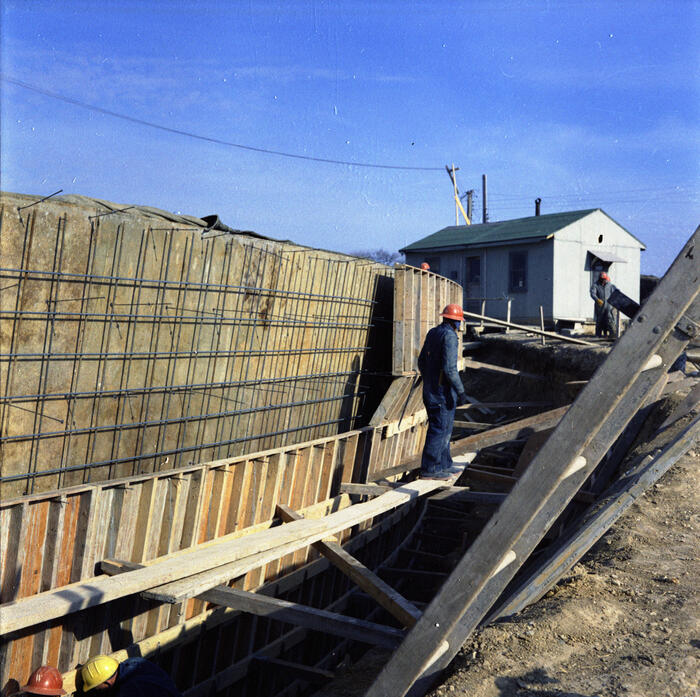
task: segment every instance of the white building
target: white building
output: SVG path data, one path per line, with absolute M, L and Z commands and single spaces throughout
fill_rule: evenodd
M 542 305 L 545 321 L 563 323 L 592 321 L 594 304 L 588 292 L 600 271 L 607 270 L 612 282 L 623 292 L 638 303 L 640 284 L 640 255 L 646 246 L 600 209 L 582 210 L 467 226 L 449 226 L 403 248 L 408 264 L 418 266 L 423 262 L 429 263 L 432 271 L 457 281 L 464 287 L 464 308 L 479 313 L 482 299 L 486 299 L 486 315 L 505 319 L 507 304 L 503 299 L 511 298 L 511 321 L 538 324 Z

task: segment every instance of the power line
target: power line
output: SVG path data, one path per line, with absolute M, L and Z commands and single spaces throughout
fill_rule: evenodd
M 382 164 L 346 161 L 308 156 L 256 147 L 205 136 L 155 123 L 106 109 L 71 98 L 0 74 L 0 79 L 6 82 L 51 98 L 89 110 L 155 129 L 212 143 L 236 148 L 249 151 L 315 162 L 381 169 L 423 171 L 442 171 L 444 167 L 424 167 Z

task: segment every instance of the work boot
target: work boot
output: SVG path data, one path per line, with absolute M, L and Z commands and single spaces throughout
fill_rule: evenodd
M 451 475 L 457 474 L 461 474 L 464 470 L 464 467 L 460 467 L 454 465 L 449 467 L 442 470 L 442 471 Z

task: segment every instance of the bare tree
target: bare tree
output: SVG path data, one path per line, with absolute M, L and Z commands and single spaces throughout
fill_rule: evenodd
M 392 252 L 381 248 L 374 250 L 366 250 L 350 252 L 354 256 L 369 259 L 387 265 L 392 266 L 396 263 L 404 263 L 404 255 L 397 252 Z

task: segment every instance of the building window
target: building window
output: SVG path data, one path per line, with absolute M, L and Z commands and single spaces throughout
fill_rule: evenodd
M 480 284 L 481 280 L 481 260 L 480 256 L 470 256 L 466 258 L 466 277 L 467 283 Z
M 510 252 L 509 257 L 509 292 L 527 292 L 527 252 Z

